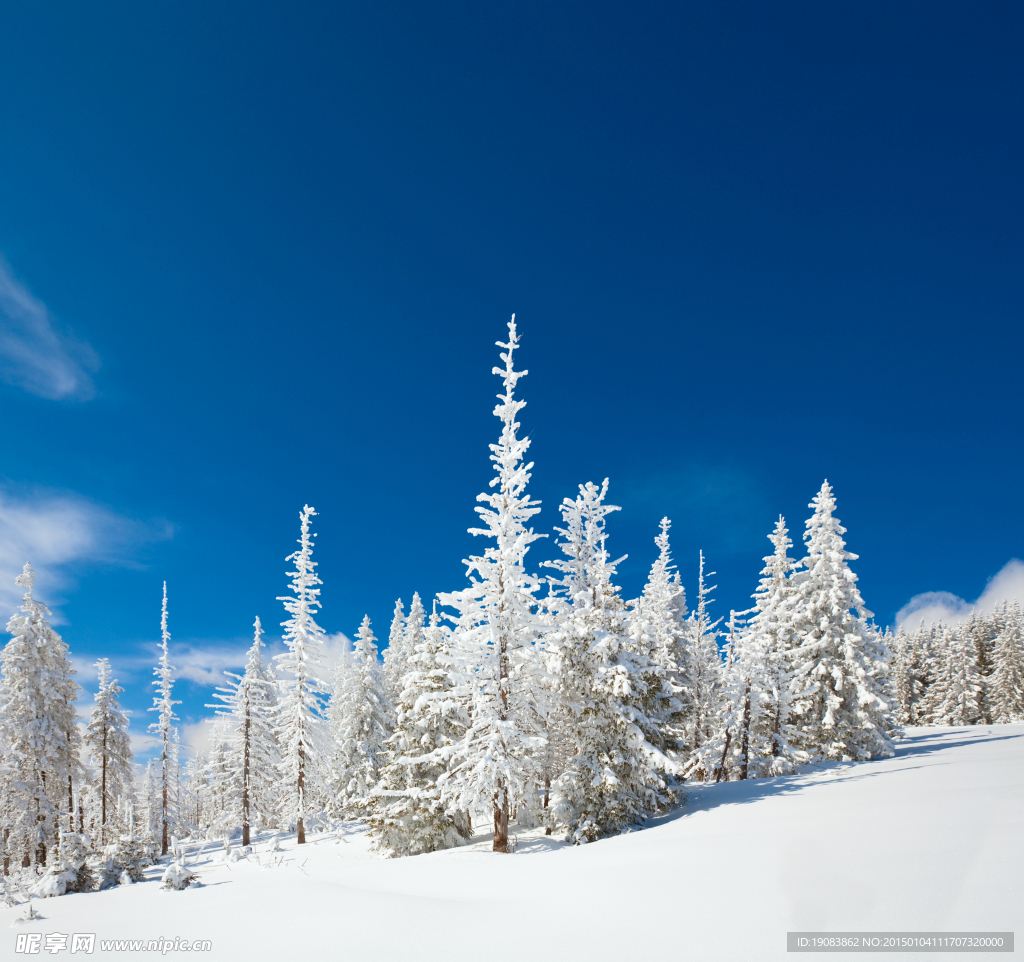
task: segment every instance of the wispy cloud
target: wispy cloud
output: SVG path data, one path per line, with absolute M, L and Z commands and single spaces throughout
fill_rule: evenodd
M 96 394 L 92 376 L 99 368 L 99 359 L 90 345 L 77 339 L 67 330 L 61 329 L 46 307 L 15 277 L 6 261 L 0 256 L 0 376 L 8 382 L 38 396 L 53 400 L 85 401 Z
M 136 565 L 138 549 L 145 544 L 170 538 L 174 529 L 167 521 L 145 522 L 132 519 L 74 493 L 43 490 L 18 491 L 0 486 L 0 608 L 6 616 L 19 604 L 22 592 L 14 583 L 24 564 L 31 561 L 37 573 L 37 596 L 53 608 L 60 604 L 63 594 L 73 584 L 75 568 L 87 562 L 128 566 Z M 55 611 L 55 621 L 61 620 Z
M 923 621 L 928 625 L 939 623 L 950 625 L 959 623 L 969 618 L 972 612 L 988 613 L 1004 601 L 1016 601 L 1024 603 L 1024 562 L 1018 559 L 1011 559 L 997 574 L 990 579 L 979 598 L 970 602 L 952 593 L 943 591 L 927 592 L 914 596 L 896 615 L 897 624 L 913 630 Z

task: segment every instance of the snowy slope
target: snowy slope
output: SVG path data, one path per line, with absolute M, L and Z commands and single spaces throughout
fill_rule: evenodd
M 520 836 L 518 855 L 492 855 L 487 838 L 463 849 L 398 860 L 380 860 L 370 854 L 359 826 L 317 836 L 301 849 L 286 839 L 276 860 L 262 838 L 256 847 L 257 858 L 225 865 L 214 846 L 200 854 L 196 867 L 204 886 L 179 892 L 160 890 L 158 881 L 34 902 L 45 919 L 8 928 L 26 909 L 0 907 L 0 917 L 12 957 L 17 932 L 96 932 L 99 939 L 210 938 L 214 948 L 202 957 L 220 960 L 288 959 L 322 951 L 325 958 L 353 960 L 586 959 L 783 959 L 786 930 L 1013 930 L 1024 935 L 1024 725 L 911 730 L 892 760 L 822 767 L 797 776 L 691 789 L 684 808 L 639 832 L 574 849 L 532 833 Z M 98 942 L 94 957 L 128 959 L 153 953 L 103 953 Z

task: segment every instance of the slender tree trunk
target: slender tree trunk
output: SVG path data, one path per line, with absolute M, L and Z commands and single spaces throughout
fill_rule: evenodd
M 299 754 L 299 762 L 297 786 L 300 813 L 304 811 L 304 766 L 305 756 L 304 749 L 300 743 Z M 299 814 L 296 821 L 297 839 L 297 844 L 304 844 L 306 840 L 302 814 Z
M 750 683 L 748 678 L 745 685 L 745 691 L 741 751 L 740 779 L 747 779 L 748 775 L 749 749 L 750 695 Z
M 84 832 L 84 807 L 82 801 L 81 794 L 80 792 L 78 802 L 78 816 L 79 826 L 78 830 L 80 834 Z
M 101 784 L 101 828 L 100 832 L 102 844 L 106 844 L 107 798 L 107 763 L 108 765 L 106 746 L 107 748 L 107 726 L 104 724 L 102 743 Z
M 504 787 L 504 780 L 501 781 L 499 789 L 495 794 L 494 807 L 494 838 L 492 850 L 496 852 L 508 853 L 508 830 L 509 810 L 507 796 Z
M 506 784 L 503 778 L 498 781 L 498 787 L 494 797 L 494 836 L 492 850 L 496 852 L 508 853 L 508 843 L 509 800 Z M 508 646 L 507 629 L 502 602 L 499 600 L 498 618 L 499 632 L 499 673 L 498 684 L 500 700 L 499 717 L 502 722 L 507 721 L 508 701 Z M 503 596 L 503 578 L 499 575 L 499 597 Z
M 168 779 L 167 772 L 168 752 L 167 743 L 169 738 L 165 730 L 163 741 L 162 770 L 162 855 L 167 855 L 169 846 L 168 843 Z
M 10 829 L 5 827 L 4 834 L 4 849 L 3 872 L 4 876 L 9 876 L 10 872 L 10 858 L 8 846 L 10 835 Z
M 546 814 L 549 804 L 550 788 L 551 782 L 550 775 L 546 775 L 544 785 L 545 789 L 544 794 L 543 808 Z M 549 837 L 552 833 L 552 828 L 550 824 L 547 824 L 545 828 L 545 835 Z
M 243 807 L 242 846 L 250 846 L 250 799 L 249 795 L 250 787 L 250 710 L 247 698 L 246 703 L 244 730 L 244 754 L 243 777 Z
M 715 781 L 717 783 L 721 781 L 726 769 L 726 761 L 731 740 L 731 731 L 727 728 L 723 750 Z

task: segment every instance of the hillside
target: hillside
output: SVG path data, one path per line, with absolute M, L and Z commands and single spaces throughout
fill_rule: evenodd
M 26 907 L 0 908 L 11 948 L 18 932 L 97 932 L 96 958 L 152 957 L 152 952 L 103 952 L 99 940 L 175 938 L 213 940 L 207 958 L 219 960 L 285 959 L 322 951 L 324 957 L 352 960 L 657 959 L 773 959 L 785 957 L 786 930 L 1024 930 L 1024 725 L 912 729 L 890 760 L 822 766 L 791 777 L 690 789 L 684 807 L 641 831 L 575 849 L 533 833 L 519 836 L 516 856 L 493 855 L 485 836 L 463 849 L 398 860 L 381 860 L 370 854 L 360 825 L 319 834 L 301 849 L 285 838 L 276 856 L 268 852 L 270 837 L 261 835 L 252 858 L 226 865 L 219 845 L 193 855 L 203 885 L 180 892 L 160 890 L 158 881 L 34 902 L 43 920 L 18 925 Z

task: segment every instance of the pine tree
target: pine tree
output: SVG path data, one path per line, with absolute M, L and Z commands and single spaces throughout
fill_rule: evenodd
M 707 609 L 712 600 L 709 596 L 716 588 L 706 586 L 704 569 L 705 559 L 701 550 L 699 557 L 699 569 L 697 605 L 687 622 L 689 653 L 688 691 L 690 760 L 687 764 L 687 773 L 699 779 L 707 778 L 708 770 L 698 761 L 703 757 L 702 746 L 712 735 L 720 705 L 723 666 L 718 647 L 718 625 L 721 619 L 712 622 Z
M 928 724 L 943 726 L 963 726 L 976 724 L 982 719 L 982 683 L 976 660 L 976 650 L 970 626 L 958 625 L 954 629 L 944 629 L 939 647 L 941 654 L 940 668 L 930 688 L 923 706 L 923 713 Z
M 320 649 L 324 642 L 326 632 L 315 622 L 314 613 L 320 606 L 318 585 L 323 584 L 315 572 L 316 562 L 312 561 L 313 537 L 309 530 L 311 517 L 317 513 L 307 504 L 300 514 L 300 549 L 285 559 L 295 564 L 289 587 L 294 595 L 279 598 L 290 617 L 281 625 L 285 629 L 283 638 L 288 650 L 274 657 L 284 675 L 281 679 L 280 722 L 282 792 L 282 814 L 286 822 L 295 820 L 298 845 L 305 843 L 305 818 L 311 789 L 325 789 L 322 777 L 323 757 L 320 728 L 323 708 L 321 700 L 326 688 L 320 677 Z
M 334 761 L 337 792 L 336 802 L 340 809 L 352 818 L 361 815 L 379 778 L 384 762 L 385 746 L 395 727 L 394 710 L 386 693 L 383 675 L 377 660 L 376 640 L 371 628 L 369 616 L 365 616 L 354 641 L 352 662 L 340 676 L 341 688 L 334 691 L 330 712 L 337 747 Z
M 519 343 L 513 315 L 507 343 L 498 342 L 505 367 L 492 369 L 503 379 L 504 390 L 494 412 L 504 425 L 498 443 L 490 446 L 495 469 L 491 492 L 479 494 L 477 512 L 487 527 L 470 529 L 470 533 L 495 539 L 482 556 L 471 556 L 466 562 L 471 584 L 464 590 L 441 596 L 442 603 L 457 609 L 455 648 L 460 661 L 461 685 L 472 706 L 472 725 L 442 780 L 442 796 L 450 808 L 470 810 L 481 804 L 494 809 L 494 852 L 508 852 L 508 822 L 511 809 L 526 801 L 532 785 L 533 753 L 543 745 L 535 679 L 538 666 L 537 578 L 525 571 L 524 562 L 530 544 L 541 536 L 525 525 L 540 507 L 525 494 L 533 464 L 523 462 L 530 440 L 518 437 L 517 415 L 526 403 L 514 397 L 516 382 L 528 372 L 514 370 L 513 355 Z
M 95 702 L 85 736 L 85 743 L 98 772 L 100 817 L 99 840 L 101 846 L 109 843 L 112 834 L 108 829 L 108 823 L 115 810 L 116 800 L 130 791 L 134 781 L 130 740 L 128 733 L 128 712 L 121 709 L 118 697 L 124 690 L 112 676 L 109 659 L 101 658 L 95 664 L 98 670 L 99 688 L 94 697 Z
M 178 720 L 172 707 L 180 702 L 172 698 L 174 668 L 169 662 L 169 642 L 167 594 L 167 587 L 164 581 L 161 620 L 161 656 L 154 673 L 158 679 L 152 683 L 158 690 L 158 694 L 154 699 L 154 705 L 148 710 L 159 712 L 158 721 L 149 726 L 149 731 L 159 736 L 161 749 L 160 764 L 160 783 L 161 805 L 159 827 L 161 854 L 166 855 L 168 851 L 169 834 L 175 818 L 173 785 L 177 759 L 177 752 L 173 734 L 173 722 Z
M 620 508 L 605 503 L 608 481 L 599 488 L 592 483 L 582 485 L 576 500 L 564 499 L 561 511 L 565 528 L 556 528 L 564 558 L 548 563 L 564 576 L 554 584 L 564 600 L 558 626 L 547 638 L 552 673 L 556 679 L 557 702 L 567 737 L 566 766 L 555 785 L 555 814 L 568 839 L 577 844 L 620 832 L 649 816 L 673 800 L 665 775 L 675 767 L 654 743 L 659 739 L 654 716 L 671 693 L 664 670 L 650 661 L 654 635 L 640 627 L 631 635 L 625 605 L 612 581 L 618 561 L 610 560 L 606 546 L 605 517 Z
M 219 709 L 218 714 L 227 718 L 228 753 L 224 763 L 225 779 L 223 790 L 225 808 L 221 815 L 221 822 L 241 825 L 243 846 L 250 845 L 250 830 L 254 819 L 266 825 L 272 820 L 276 802 L 276 787 L 280 757 L 276 725 L 277 704 L 276 685 L 269 676 L 263 657 L 262 628 L 258 616 L 254 624 L 254 641 L 248 653 L 244 674 L 224 673 L 235 682 L 230 688 L 218 688 L 214 696 L 222 704 L 207 706 Z
M 1018 603 L 1014 604 L 1008 611 L 1001 631 L 994 642 L 992 659 L 995 667 L 991 677 L 991 701 L 994 721 L 998 723 L 1012 723 L 1024 721 L 1024 618 Z
M 9 850 L 20 844 L 24 853 L 23 866 L 28 867 L 34 854 L 37 865 L 46 865 L 47 851 L 56 842 L 63 806 L 70 816 L 72 780 L 81 772 L 78 752 L 80 737 L 73 707 L 80 688 L 74 681 L 66 644 L 48 623 L 49 609 L 33 597 L 34 571 L 27 563 L 15 583 L 25 589 L 20 614 L 13 615 L 6 628 L 13 637 L 0 653 L 0 747 L 4 748 L 0 769 L 0 797 L 5 798 Z
M 687 695 L 689 688 L 689 653 L 687 649 L 686 610 L 685 592 L 671 558 L 669 539 L 670 520 L 666 517 L 660 521 L 660 532 L 654 541 L 659 553 L 652 567 L 641 597 L 632 603 L 633 611 L 630 616 L 631 633 L 647 632 L 651 639 L 651 661 L 662 668 L 668 681 L 670 695 L 659 708 L 657 746 L 677 757 L 684 753 L 687 740 L 686 721 L 689 710 Z
M 797 729 L 793 736 L 797 747 L 811 756 L 831 759 L 854 760 L 892 756 L 893 748 L 888 734 L 888 707 L 883 698 L 889 655 L 869 620 L 872 616 L 863 603 L 848 561 L 858 557 L 847 551 L 842 536 L 846 530 L 833 515 L 835 500 L 827 480 L 810 505 L 815 511 L 806 524 L 807 555 L 793 579 L 798 592 L 795 604 L 797 647 L 793 649 L 794 675 L 790 688 Z
M 463 738 L 469 725 L 469 718 L 453 693 L 451 640 L 449 631 L 440 626 L 435 604 L 429 625 L 407 662 L 407 671 L 401 682 L 395 730 L 387 742 L 386 761 L 379 781 L 371 796 L 372 812 L 368 820 L 375 848 L 387 856 L 408 856 L 454 847 L 472 835 L 469 813 L 459 811 L 448 813 L 441 800 L 437 784 L 457 743 Z
M 408 654 L 405 649 L 405 616 L 403 603 L 400 597 L 396 602 L 389 634 L 388 644 L 383 653 L 383 673 L 387 692 L 394 705 L 400 699 L 402 679 L 406 670 L 406 661 Z

